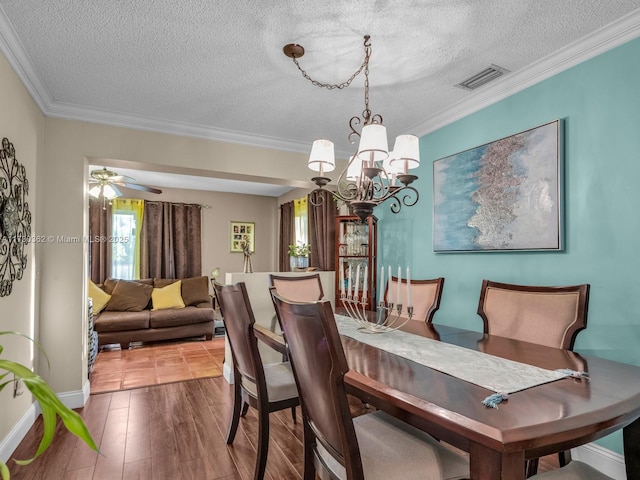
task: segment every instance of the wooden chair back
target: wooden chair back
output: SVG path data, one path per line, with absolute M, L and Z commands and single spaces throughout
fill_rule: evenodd
M 311 303 L 294 303 L 283 297 L 272 286 L 270 290 L 282 329 L 287 340 L 287 345 L 302 407 L 305 442 L 305 457 L 310 444 L 317 461 L 327 456 L 318 453 L 318 449 L 323 449 L 346 469 L 348 479 L 363 479 L 362 466 L 358 444 L 345 390 L 344 377 L 349 369 L 340 339 L 331 305 L 328 300 Z
M 483 279 L 477 314 L 483 318 L 485 333 L 558 348 L 572 349 L 577 335 L 582 330 L 586 328 L 589 293 L 589 284 L 569 286 L 532 286 L 501 283 Z
M 299 276 L 289 276 L 270 274 L 269 276 L 270 286 L 275 287 L 278 294 L 287 299 L 300 302 L 309 302 L 321 300 L 324 295 L 319 273 L 314 274 Z
M 441 277 L 439 278 L 420 280 L 411 280 L 411 287 L 413 306 L 413 311 L 412 320 L 416 320 L 423 321 L 428 324 L 432 322 L 434 316 L 439 307 L 445 279 Z M 397 291 L 398 281 L 397 277 L 392 277 L 390 282 L 387 282 L 387 287 L 385 293 L 385 302 L 388 299 L 390 287 L 395 303 L 397 303 Z M 407 283 L 406 278 L 401 280 L 401 289 L 403 300 L 403 306 L 401 316 L 407 319 Z
M 218 283 L 214 285 L 216 296 L 219 302 L 227 337 L 233 357 L 234 377 L 236 381 L 254 383 L 259 396 L 264 393 L 266 399 L 266 387 L 263 367 L 254 330 L 255 320 L 244 281 L 233 285 L 222 285 Z

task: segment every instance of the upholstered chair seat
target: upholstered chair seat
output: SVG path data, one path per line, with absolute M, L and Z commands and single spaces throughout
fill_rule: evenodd
M 535 475 L 529 479 L 531 480 L 613 480 L 611 477 L 607 476 L 595 469 L 585 463 L 573 460 L 566 467 Z
M 292 398 L 297 397 L 297 391 L 291 367 L 289 362 L 284 362 L 273 364 L 264 364 L 264 373 L 267 392 L 269 402 L 277 402 Z M 242 386 L 252 395 L 257 396 L 256 384 L 245 377 L 242 377 Z

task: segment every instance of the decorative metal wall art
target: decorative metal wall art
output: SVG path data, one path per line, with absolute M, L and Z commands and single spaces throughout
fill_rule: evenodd
M 26 197 L 29 191 L 29 185 L 25 167 L 17 161 L 14 146 L 7 138 L 3 138 L 0 153 L 0 296 L 8 296 L 12 291 L 13 281 L 22 279 L 27 263 L 27 257 L 24 252 L 24 248 L 31 238 L 31 215 Z

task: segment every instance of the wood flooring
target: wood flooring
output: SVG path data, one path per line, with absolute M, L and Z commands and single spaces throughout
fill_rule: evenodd
M 225 440 L 231 409 L 231 388 L 223 377 L 197 379 L 101 394 L 92 394 L 84 408 L 78 410 L 102 451 L 99 455 L 91 450 L 80 440 L 58 425 L 53 445 L 39 458 L 29 466 L 20 466 L 9 460 L 12 480 L 182 480 L 253 480 L 258 430 L 256 411 L 251 408 L 241 422 L 233 445 L 226 445 Z M 289 409 L 270 414 L 270 444 L 265 479 L 275 480 L 302 479 L 302 431 L 300 423 L 294 424 Z M 36 450 L 42 434 L 43 427 L 40 417 L 15 451 L 11 458 L 25 459 L 32 456 Z M 366 410 L 359 400 L 350 397 L 353 415 L 364 414 Z M 540 471 L 548 470 L 558 458 L 551 456 L 541 460 Z
M 91 394 L 102 393 L 206 377 L 221 376 L 224 358 L 224 338 L 217 338 L 207 341 L 197 338 L 148 343 L 132 343 L 129 349 L 122 350 L 119 344 L 105 346 L 101 348 L 90 376 Z

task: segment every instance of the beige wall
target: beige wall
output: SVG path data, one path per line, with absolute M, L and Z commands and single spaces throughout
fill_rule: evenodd
M 2 55 L 0 55 L 0 103 L 2 107 L 0 117 L 0 140 L 6 137 L 14 145 L 17 160 L 25 167 L 29 184 L 29 192 L 27 198 L 32 218 L 32 232 L 39 217 L 37 213 L 39 177 L 36 171 L 42 154 L 44 125 L 44 118 L 24 87 Z M 22 279 L 14 281 L 12 293 L 8 296 L 0 297 L 0 330 L 19 331 L 34 337 L 37 335 L 36 310 L 37 283 L 39 266 L 34 243 L 26 245 L 27 267 Z M 33 402 L 30 395 L 23 386 L 24 394 L 14 399 L 11 388 L 7 387 L 0 394 L 0 441 L 5 438 L 10 431 L 27 411 Z M 17 361 L 31 367 L 34 353 L 30 341 L 18 337 L 1 336 L 0 343 L 3 347 L 2 358 Z

